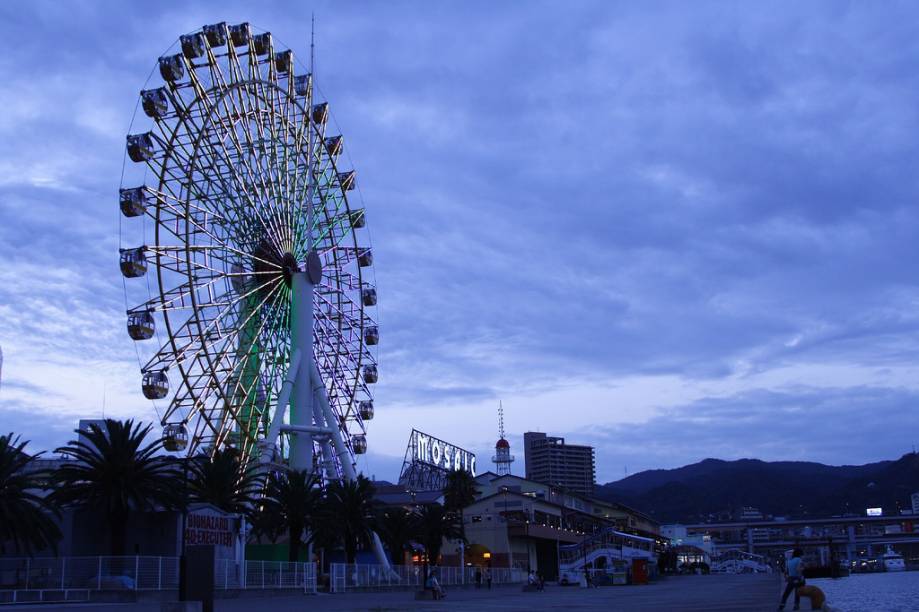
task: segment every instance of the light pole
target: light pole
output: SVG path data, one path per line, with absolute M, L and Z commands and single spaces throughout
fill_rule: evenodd
M 188 455 L 181 458 L 183 467 L 182 490 L 182 514 L 180 544 L 179 571 L 179 601 L 186 601 L 187 581 L 186 535 L 187 525 L 188 502 Z

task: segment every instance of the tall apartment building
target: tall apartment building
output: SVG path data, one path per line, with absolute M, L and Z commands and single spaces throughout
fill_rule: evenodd
M 592 495 L 595 484 L 595 465 L 594 450 L 592 446 L 566 444 L 564 438 L 551 436 L 544 433 L 526 432 L 524 437 L 525 470 L 527 479 L 552 485 L 562 486 L 571 491 L 585 495 Z

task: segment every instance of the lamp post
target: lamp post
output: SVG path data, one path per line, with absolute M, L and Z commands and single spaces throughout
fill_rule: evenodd
M 186 535 L 187 525 L 188 503 L 188 455 L 181 458 L 183 468 L 182 472 L 183 476 L 182 481 L 182 514 L 180 544 L 179 569 L 179 601 L 186 601 L 187 581 Z
M 513 570 L 513 552 L 510 540 L 510 522 L 508 514 L 508 507 L 507 494 L 508 490 L 507 486 L 502 487 L 504 503 L 504 510 L 505 532 L 507 541 L 508 559 L 508 566 L 509 570 Z

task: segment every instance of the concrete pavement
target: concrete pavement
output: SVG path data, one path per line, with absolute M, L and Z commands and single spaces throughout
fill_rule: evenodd
M 439 601 L 414 601 L 414 592 L 402 591 L 307 595 L 283 595 L 271 597 L 248 596 L 235 599 L 220 599 L 215 602 L 215 612 L 298 612 L 308 610 L 334 611 L 469 610 L 477 612 L 523 610 L 605 610 L 619 612 L 681 611 L 686 612 L 770 611 L 775 609 L 780 595 L 781 580 L 776 575 L 714 575 L 669 577 L 647 586 L 615 586 L 586 589 L 575 587 L 547 586 L 544 592 L 523 592 L 521 587 L 496 587 L 491 590 L 451 589 L 446 599 Z M 34 611 L 69 610 L 98 610 L 102 612 L 161 612 L 157 602 L 130 604 L 73 604 L 65 606 L 4 606 L 4 610 L 26 609 Z

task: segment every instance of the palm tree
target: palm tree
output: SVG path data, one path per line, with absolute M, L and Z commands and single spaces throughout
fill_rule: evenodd
M 444 539 L 453 540 L 462 538 L 461 526 L 455 513 L 446 511 L 442 505 L 436 503 L 423 506 L 417 511 L 417 530 L 418 536 L 425 549 L 428 562 L 436 564 L 439 558 Z M 427 568 L 425 568 L 425 581 L 427 578 Z
M 192 501 L 207 503 L 217 507 L 226 512 L 247 515 L 252 514 L 257 501 L 260 484 L 257 475 L 253 469 L 242 464 L 239 452 L 231 447 L 224 449 L 216 449 L 212 455 L 201 455 L 194 458 L 189 465 L 190 470 L 189 491 Z
M 88 431 L 74 430 L 80 437 L 55 450 L 74 459 L 58 468 L 53 476 L 58 487 L 52 494 L 53 501 L 65 506 L 83 506 L 99 513 L 110 527 L 111 554 L 117 556 L 124 555 L 128 517 L 132 512 L 152 510 L 158 507 L 173 508 L 180 506 L 182 499 L 175 484 L 177 477 L 174 465 L 167 459 L 156 454 L 164 448 L 161 437 L 147 443 L 153 425 L 106 419 L 103 427 L 91 423 Z
M 17 553 L 27 553 L 46 548 L 55 547 L 62 534 L 52 517 L 60 515 L 57 509 L 46 497 L 40 495 L 35 491 L 46 487 L 42 472 L 29 471 L 30 463 L 40 455 L 29 456 L 24 449 L 28 442 L 21 442 L 11 433 L 0 437 L 0 552 L 5 552 L 2 546 L 4 542 L 12 542 L 13 548 Z
M 470 473 L 464 470 L 456 470 L 448 473 L 444 490 L 444 506 L 447 511 L 458 514 L 461 537 L 464 543 L 466 542 L 465 533 L 464 508 L 475 502 L 476 498 L 480 493 L 474 478 Z
M 403 554 L 409 545 L 416 532 L 415 515 L 401 507 L 383 509 L 378 513 L 377 522 L 380 535 L 386 545 L 393 563 L 399 565 L 404 562 Z
M 279 530 L 286 528 L 289 537 L 288 552 L 288 561 L 298 561 L 303 532 L 315 524 L 320 507 L 322 494 L 318 478 L 305 470 L 289 470 L 281 473 L 273 473 L 269 478 L 265 507 L 257 522 L 258 529 L 270 536 L 272 529 Z
M 344 546 L 347 564 L 354 563 L 358 547 L 367 545 L 371 539 L 375 520 L 375 505 L 373 499 L 375 490 L 370 480 L 360 474 L 355 481 L 334 481 L 327 487 L 326 506 L 327 516 L 332 519 L 332 524 L 337 529 L 338 539 Z

